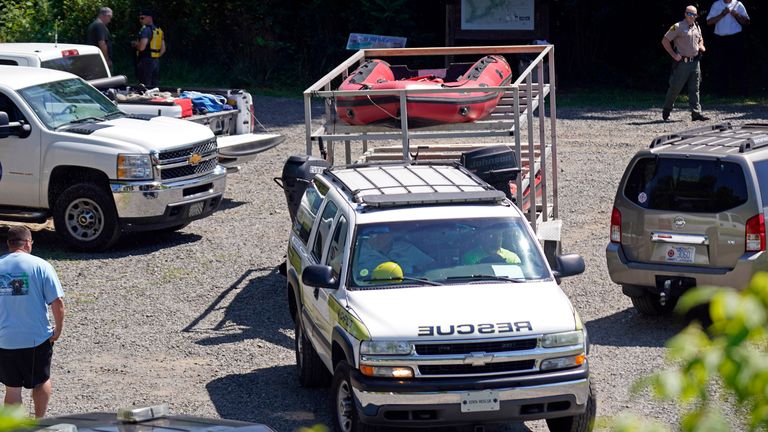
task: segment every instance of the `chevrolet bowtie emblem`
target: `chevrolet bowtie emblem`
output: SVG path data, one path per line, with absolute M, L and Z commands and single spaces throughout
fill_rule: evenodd
M 202 156 L 200 154 L 196 153 L 193 153 L 188 159 L 189 164 L 194 166 L 198 165 L 201 161 L 202 160 Z
M 495 355 L 491 354 L 487 354 L 483 352 L 474 352 L 465 356 L 464 360 L 464 364 L 470 364 L 473 366 L 483 366 L 493 361 Z

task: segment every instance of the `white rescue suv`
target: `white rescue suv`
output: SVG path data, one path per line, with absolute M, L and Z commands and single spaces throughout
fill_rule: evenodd
M 459 164 L 417 163 L 365 164 L 331 167 L 320 158 L 296 155 L 289 160 L 311 174 L 304 176 L 306 189 L 300 201 L 288 202 L 294 221 L 288 247 L 287 279 L 290 310 L 295 321 L 296 359 L 300 383 L 306 387 L 330 383 L 334 428 L 343 431 L 362 431 L 373 425 L 432 427 L 444 425 L 471 425 L 545 419 L 551 431 L 591 431 L 596 411 L 595 396 L 590 382 L 588 333 L 574 308 L 558 285 L 560 278 L 584 272 L 584 261 L 579 255 L 557 255 L 555 271 L 550 268 L 542 247 L 524 214 L 506 197 Z

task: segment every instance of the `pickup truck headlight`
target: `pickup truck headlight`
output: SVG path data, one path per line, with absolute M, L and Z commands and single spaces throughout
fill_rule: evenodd
M 360 350 L 361 354 L 374 355 L 409 355 L 413 350 L 413 346 L 410 342 L 400 341 L 376 341 L 368 340 L 362 342 Z
M 153 173 L 152 166 L 149 155 L 131 154 L 119 154 L 117 158 L 117 178 L 123 180 L 145 180 L 153 178 Z
M 580 330 L 575 331 L 559 333 L 546 334 L 541 337 L 541 347 L 546 348 L 550 348 L 567 346 L 582 345 L 584 344 L 584 333 Z

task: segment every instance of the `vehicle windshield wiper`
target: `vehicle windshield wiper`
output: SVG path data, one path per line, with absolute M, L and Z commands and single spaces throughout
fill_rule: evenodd
M 108 119 L 113 117 L 114 116 L 118 116 L 118 115 L 122 116 L 125 115 L 124 113 L 120 111 L 115 111 L 117 112 L 114 112 L 104 115 L 104 118 Z
M 368 280 L 368 282 L 389 282 L 405 280 L 412 281 L 420 282 L 425 284 L 437 286 L 444 285 L 443 283 L 438 282 L 434 281 L 424 278 L 420 278 L 404 276 L 401 278 L 394 278 L 396 277 L 388 278 L 373 278 Z
M 448 280 L 487 280 L 506 281 L 510 282 L 519 283 L 526 282 L 526 279 L 522 278 L 514 278 L 506 276 L 499 275 L 479 274 L 473 274 L 475 275 L 455 276 L 450 276 L 445 279 Z
M 70 124 L 81 123 L 94 120 L 97 121 L 105 121 L 106 119 L 102 117 L 88 116 L 89 117 L 85 117 L 72 120 L 69 122 Z

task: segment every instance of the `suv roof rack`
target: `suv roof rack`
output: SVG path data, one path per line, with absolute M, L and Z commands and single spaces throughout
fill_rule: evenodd
M 732 149 L 742 153 L 768 145 L 768 124 L 746 124 L 742 126 L 735 126 L 730 123 L 722 123 L 714 125 L 690 129 L 678 133 L 659 136 L 653 140 L 650 146 L 651 149 L 667 145 L 718 147 Z
M 352 202 L 376 208 L 428 204 L 457 203 L 483 203 L 504 201 L 507 195 L 495 189 L 456 162 L 450 164 L 408 162 L 387 164 L 357 164 L 330 168 L 326 172 L 331 181 L 336 182 L 349 196 Z

